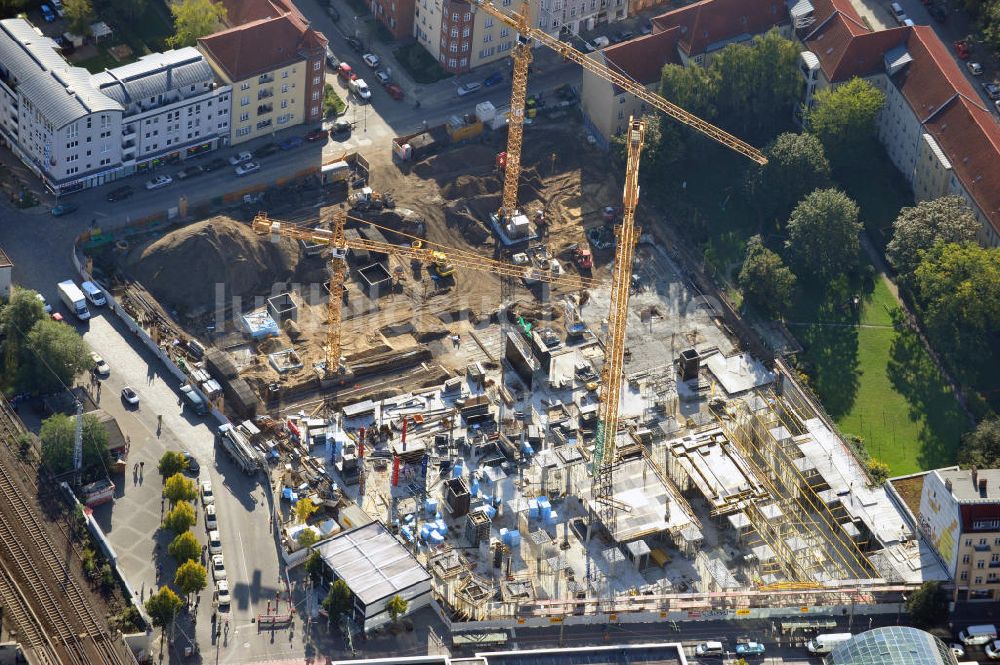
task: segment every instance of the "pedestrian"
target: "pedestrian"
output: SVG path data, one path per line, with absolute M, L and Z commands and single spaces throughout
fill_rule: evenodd
M 144 473 L 144 461 L 140 461 L 139 464 L 141 474 L 142 473 Z

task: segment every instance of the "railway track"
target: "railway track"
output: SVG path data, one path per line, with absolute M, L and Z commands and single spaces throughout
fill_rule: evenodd
M 7 454 L 0 454 L 0 492 L 7 500 L 0 505 L 0 577 L 0 594 L 9 606 L 25 641 L 35 648 L 53 665 L 129 665 L 135 661 L 127 648 L 117 643 L 103 620 L 97 616 L 92 605 L 55 546 L 47 536 L 47 532 L 36 510 L 25 497 L 13 480 L 18 471 L 13 468 Z M 6 403 L 0 400 L 0 436 L 9 443 L 22 431 L 19 422 Z

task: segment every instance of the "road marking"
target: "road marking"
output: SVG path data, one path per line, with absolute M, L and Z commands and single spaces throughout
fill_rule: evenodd
M 246 560 L 245 549 L 241 533 L 237 530 L 237 536 L 239 541 L 241 553 L 241 561 L 243 568 L 244 577 L 247 581 L 248 585 L 248 606 L 251 611 L 250 613 L 252 617 L 254 613 L 252 603 L 252 594 L 249 593 L 250 577 L 248 572 L 248 568 Z

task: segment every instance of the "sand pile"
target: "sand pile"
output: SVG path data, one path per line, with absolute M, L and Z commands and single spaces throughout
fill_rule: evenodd
M 152 242 L 134 249 L 127 259 L 128 271 L 139 281 L 166 307 L 185 313 L 216 306 L 216 284 L 225 284 L 227 298 L 269 294 L 274 284 L 289 279 L 298 259 L 298 251 L 292 239 L 273 244 L 269 237 L 256 235 L 248 225 L 220 216 L 175 230 Z

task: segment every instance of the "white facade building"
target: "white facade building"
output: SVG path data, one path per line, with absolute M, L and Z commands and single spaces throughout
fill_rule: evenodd
M 93 81 L 102 94 L 116 101 L 124 109 L 121 138 L 122 175 L 145 170 L 168 160 L 183 159 L 226 144 L 230 130 L 231 88 L 217 83 L 212 68 L 199 51 L 191 46 L 181 49 L 146 55 L 136 62 L 95 75 Z

